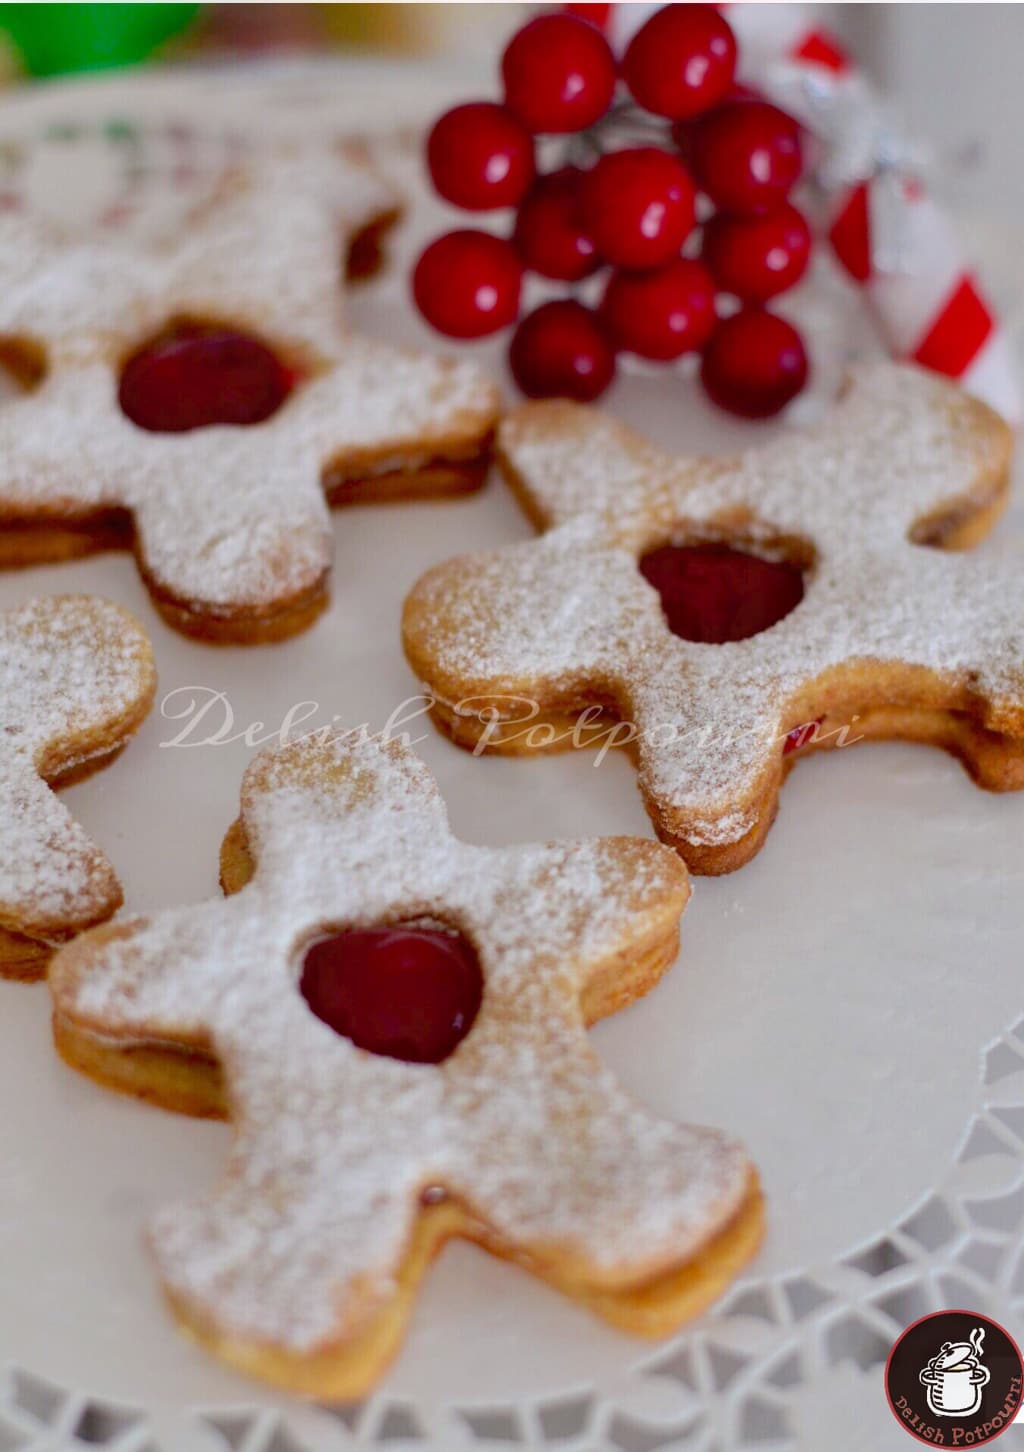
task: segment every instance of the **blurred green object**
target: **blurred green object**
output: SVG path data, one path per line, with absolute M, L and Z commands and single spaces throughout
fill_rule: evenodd
M 199 12 L 199 4 L 102 4 L 0 4 L 0 30 L 6 31 L 30 75 L 40 76 L 129 65 L 145 60 L 158 46 L 187 27 Z

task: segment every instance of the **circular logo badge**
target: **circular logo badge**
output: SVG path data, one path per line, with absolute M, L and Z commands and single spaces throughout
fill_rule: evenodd
M 1017 1344 L 1003 1327 L 977 1312 L 948 1309 L 922 1318 L 902 1333 L 890 1352 L 885 1371 L 885 1386 L 890 1408 L 906 1432 L 920 1441 L 940 1446 L 975 1447 L 995 1439 L 1012 1424 L 1024 1400 L 1024 1362 Z

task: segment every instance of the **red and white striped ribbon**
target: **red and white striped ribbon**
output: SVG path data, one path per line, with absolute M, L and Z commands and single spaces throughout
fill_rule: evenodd
M 824 215 L 819 219 L 840 264 L 864 292 L 889 352 L 954 378 L 1015 423 L 1021 419 L 1021 402 L 1012 352 L 1004 330 L 965 258 L 947 216 L 926 193 L 910 167 L 878 165 L 880 158 L 865 153 L 857 175 L 838 175 L 824 190 Z M 873 94 L 840 42 L 823 28 L 806 5 L 736 3 L 726 6 L 741 52 L 741 79 L 791 111 L 828 146 L 843 139 L 817 124 L 828 115 L 838 128 L 874 110 Z M 618 53 L 659 4 L 638 2 L 571 7 L 601 25 Z M 882 239 L 898 233 L 900 261 L 896 265 Z M 801 93 L 813 96 L 814 105 L 800 108 Z

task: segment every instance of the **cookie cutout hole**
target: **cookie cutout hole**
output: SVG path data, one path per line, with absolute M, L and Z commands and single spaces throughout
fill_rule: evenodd
M 411 1063 L 439 1063 L 449 1057 L 472 1028 L 483 998 L 483 977 L 476 951 L 462 934 L 438 924 L 398 924 L 340 931 L 314 941 L 304 954 L 299 989 L 312 1012 L 332 1029 L 366 1051 Z
M 34 391 L 45 379 L 48 369 L 47 355 L 44 346 L 35 340 L 27 337 L 0 335 L 0 368 L 19 392 L 26 393 Z
M 803 599 L 805 574 L 812 561 L 812 551 L 793 546 L 758 554 L 725 540 L 700 540 L 662 544 L 645 552 L 638 561 L 639 572 L 659 594 L 666 622 L 674 634 L 690 642 L 717 644 L 739 641 L 760 634 L 790 614 Z
M 135 349 L 122 364 L 117 398 L 122 411 L 137 426 L 149 432 L 178 433 L 216 425 L 249 426 L 264 422 L 281 408 L 306 371 L 257 336 L 228 325 L 178 317 Z

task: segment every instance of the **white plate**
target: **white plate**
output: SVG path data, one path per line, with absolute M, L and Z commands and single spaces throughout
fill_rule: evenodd
M 610 1330 L 528 1277 L 466 1245 L 447 1248 L 427 1282 L 404 1351 L 367 1405 L 337 1413 L 286 1400 L 223 1369 L 175 1333 L 140 1247 L 140 1228 L 154 1206 L 207 1184 L 222 1163 L 228 1130 L 159 1112 L 104 1092 L 64 1068 L 50 1051 L 46 989 L 0 984 L 0 1326 L 0 1449 L 102 1442 L 127 1452 L 238 1447 L 253 1452 L 374 1445 L 426 1448 L 556 1446 L 568 1452 L 782 1448 L 835 1452 L 907 1446 L 884 1404 L 878 1368 L 897 1332 L 923 1311 L 962 1303 L 1020 1329 L 1024 1307 L 1024 1030 L 1019 975 L 1024 924 L 1024 798 L 983 795 L 948 757 L 913 747 L 881 746 L 802 762 L 785 789 L 779 820 L 762 855 L 736 876 L 697 882 L 678 965 L 650 998 L 594 1030 L 594 1042 L 628 1087 L 660 1111 L 722 1126 L 744 1137 L 769 1193 L 770 1231 L 762 1254 L 721 1306 L 670 1342 L 652 1347 Z M 0 576 L 0 608 L 48 591 L 91 590 L 129 605 L 152 633 L 160 675 L 159 705 L 122 760 L 66 795 L 72 810 L 115 860 L 131 909 L 155 909 L 215 893 L 218 842 L 235 813 L 247 744 L 172 746 L 188 694 L 225 693 L 239 733 L 257 721 L 272 736 L 291 706 L 316 700 L 318 719 L 379 727 L 417 687 L 402 658 L 397 627 L 402 596 L 424 568 L 454 553 L 529 535 L 499 481 L 467 501 L 338 512 L 332 608 L 311 632 L 285 645 L 246 651 L 203 648 L 166 629 L 124 555 Z M 234 131 L 407 125 L 445 103 L 452 81 L 404 67 L 334 65 L 249 76 L 180 75 L 41 89 L 0 109 L 2 136 L 50 134 L 0 173 L 43 205 L 71 205 L 83 219 L 126 197 L 142 222 L 179 205 L 168 194 L 169 120 Z M 459 834 L 486 843 L 650 829 L 626 759 L 472 760 L 423 725 L 420 751 L 438 776 Z M 611 410 L 682 450 L 725 450 L 758 434 L 706 409 L 689 379 L 667 372 L 628 375 L 607 400 Z M 405 300 L 407 260 L 442 214 L 419 193 L 387 276 L 356 295 L 354 317 L 371 334 L 434 345 Z M 825 276 L 793 306 L 833 332 L 864 326 L 850 298 Z M 1024 525 L 1019 509 L 985 549 L 1022 552 Z M 218 147 L 187 132 L 175 142 L 198 166 L 217 165 Z M 385 145 L 397 171 L 415 188 L 415 164 Z M 477 355 L 499 369 L 499 345 Z

